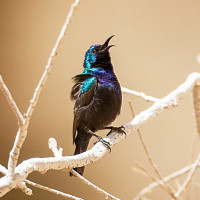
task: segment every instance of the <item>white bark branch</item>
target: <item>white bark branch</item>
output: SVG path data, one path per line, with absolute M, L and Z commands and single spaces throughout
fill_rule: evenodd
M 69 171 L 76 177 L 79 178 L 82 182 L 86 184 L 98 192 L 104 195 L 105 195 L 106 200 L 107 199 L 120 200 L 120 199 L 110 194 L 104 190 L 100 188 L 85 178 L 78 173 L 74 170 L 73 169 Z
M 79 178 L 82 182 L 86 184 L 100 193 L 106 196 L 106 199 L 109 199 L 120 200 L 120 199 L 110 194 L 104 190 L 100 188 L 94 184 L 92 183 L 88 180 L 76 172 L 75 170 L 71 169 L 70 171 L 75 177 Z M 57 146 L 57 142 L 54 138 L 50 138 L 49 141 L 49 149 L 51 149 L 55 157 L 62 157 L 62 148 L 59 148 L 59 151 Z
M 160 99 L 150 96 L 149 96 L 142 92 L 139 92 L 132 90 L 129 89 L 124 87 L 121 87 L 122 92 L 126 94 L 132 94 L 145 100 L 148 102 L 153 102 L 153 103 L 157 101 L 158 100 Z
M 13 111 L 16 116 L 18 120 L 19 125 L 22 125 L 24 120 L 24 118 L 19 109 L 12 96 L 8 88 L 4 82 L 2 77 L 0 74 L 0 88 L 7 99 L 8 102 Z
M 34 171 L 43 172 L 50 170 L 57 170 L 84 166 L 95 162 L 100 159 L 105 155 L 108 150 L 102 143 L 98 142 L 89 150 L 85 152 L 78 155 L 72 156 L 59 157 L 39 158 L 32 158 L 24 161 L 16 167 L 13 181 L 11 181 L 5 176 L 0 179 L 0 196 L 2 196 L 12 189 L 16 187 L 16 185 L 21 183 L 25 180 L 28 175 Z M 200 79 L 200 73 L 193 73 L 188 76 L 185 82 L 172 92 L 165 97 L 157 101 L 151 107 L 137 115 L 132 121 L 124 125 L 128 136 L 132 132 L 136 130 L 155 117 L 163 111 L 174 107 L 178 104 L 180 99 L 187 93 L 191 91 L 193 87 Z M 112 132 L 107 138 L 103 138 L 111 144 L 111 147 L 119 142 L 125 138 L 125 136 L 118 133 Z
M 25 120 L 23 121 L 23 125 L 19 126 L 19 129 L 17 133 L 13 147 L 10 153 L 8 164 L 8 171 L 7 175 L 10 180 L 14 180 L 14 173 L 17 163 L 20 152 L 20 150 L 26 138 L 29 124 L 31 116 L 32 116 L 34 109 L 38 101 L 39 96 L 42 89 L 47 79 L 48 78 L 52 67 L 53 59 L 56 55 L 56 53 L 57 49 L 60 44 L 62 39 L 64 36 L 69 24 L 71 16 L 72 16 L 74 9 L 78 4 L 80 0 L 75 0 L 75 1 L 72 5 L 68 14 L 65 22 L 63 26 L 55 44 L 53 48 L 49 58 L 43 74 L 37 86 L 33 95 L 33 97 L 30 102 L 30 104 L 25 115 Z
M 64 193 L 55 189 L 50 188 L 46 186 L 41 185 L 28 180 L 24 181 L 28 184 L 41 189 L 55 194 L 58 195 L 59 195 L 65 198 L 68 198 L 76 200 L 83 200 L 82 198 L 76 197 L 76 196 Z
M 8 166 L 8 170 L 0 164 L 0 172 L 4 174 L 4 177 L 0 178 L 0 197 L 1 197 L 14 188 L 20 188 L 27 194 L 31 195 L 32 191 L 26 186 L 25 182 L 49 191 L 59 194 L 65 197 L 69 197 L 68 194 L 34 183 L 30 181 L 26 180 L 27 176 L 34 171 L 43 173 L 49 170 L 53 170 L 70 169 L 87 165 L 92 163 L 102 158 L 107 153 L 107 148 L 100 142 L 96 143 L 94 147 L 87 151 L 78 155 L 72 156 L 62 156 L 62 149 L 57 150 L 57 146 L 50 141 L 50 147 L 56 157 L 42 158 L 32 158 L 22 162 L 22 163 L 17 166 L 18 159 L 20 152 L 20 150 L 26 138 L 29 124 L 32 115 L 39 98 L 40 93 L 45 83 L 49 76 L 52 67 L 53 59 L 56 55 L 56 51 L 62 40 L 68 27 L 70 19 L 73 13 L 74 9 L 78 4 L 80 0 L 75 0 L 71 7 L 54 47 L 53 48 L 44 71 L 32 97 L 30 104 L 24 117 L 23 117 L 12 96 L 0 75 L 0 88 L 6 97 L 9 104 L 17 117 L 19 123 L 19 127 L 14 144 L 9 156 Z M 142 98 L 148 101 L 155 102 L 151 107 L 137 115 L 132 121 L 124 125 L 127 135 L 136 130 L 165 110 L 172 108 L 178 105 L 179 101 L 184 95 L 192 90 L 195 84 L 197 84 L 200 80 L 200 73 L 193 73 L 188 76 L 187 80 L 176 89 L 165 97 L 161 99 L 158 99 L 154 97 L 148 96 L 143 93 L 133 91 L 126 88 L 122 88 L 122 92 L 133 94 Z M 199 164 L 200 156 L 199 156 L 195 163 L 189 168 L 185 169 L 183 173 L 190 170 L 189 174 L 183 185 L 176 194 L 177 198 L 187 186 L 191 180 Z M 112 146 L 118 143 L 125 138 L 125 136 L 114 132 L 104 139 L 109 142 Z M 170 178 L 170 176 L 162 179 L 166 183 Z M 143 190 L 136 198 L 144 194 L 147 190 Z M 70 198 L 81 199 L 71 195 Z M 181 173 L 177 173 L 173 176 L 177 176 Z M 157 183 L 150 187 L 154 188 Z M 114 197 L 112 198 L 116 199 L 118 198 Z

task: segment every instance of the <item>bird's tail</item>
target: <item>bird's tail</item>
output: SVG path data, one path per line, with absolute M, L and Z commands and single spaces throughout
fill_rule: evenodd
M 76 148 L 75 149 L 74 155 L 79 154 L 86 151 L 90 140 L 92 135 L 85 132 L 85 131 L 78 129 L 77 134 L 75 141 Z M 74 168 L 74 170 L 78 172 L 81 175 L 83 175 L 84 170 L 84 166 L 82 167 Z M 70 175 L 71 176 L 72 176 L 71 172 Z

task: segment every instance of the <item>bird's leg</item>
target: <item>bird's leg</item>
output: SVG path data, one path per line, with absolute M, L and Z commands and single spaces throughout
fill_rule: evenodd
M 123 126 L 118 127 L 110 126 L 108 127 L 104 127 L 104 129 L 110 129 L 109 134 L 108 132 L 107 137 L 110 133 L 114 132 L 117 132 L 123 134 L 125 134 L 126 137 L 125 127 Z
M 97 139 L 98 137 L 98 141 L 94 143 L 96 144 L 97 142 L 101 142 L 104 146 L 110 150 L 111 153 L 110 143 L 106 141 L 100 136 L 96 134 L 92 131 L 90 129 L 86 129 L 87 133 L 91 134 L 91 135 L 96 137 Z

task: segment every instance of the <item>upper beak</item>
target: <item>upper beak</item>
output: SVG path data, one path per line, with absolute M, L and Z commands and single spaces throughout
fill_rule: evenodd
M 103 45 L 101 45 L 101 52 L 108 50 L 110 49 L 108 48 L 110 48 L 116 45 L 109 45 L 108 47 L 108 44 L 112 37 L 114 37 L 114 35 L 113 35 L 111 36 L 107 39 Z

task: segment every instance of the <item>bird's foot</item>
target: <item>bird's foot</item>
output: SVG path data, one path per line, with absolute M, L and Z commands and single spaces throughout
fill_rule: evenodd
M 108 127 L 103 128 L 106 129 L 110 129 L 109 134 L 108 132 L 107 136 L 113 132 L 117 132 L 125 135 L 126 137 L 125 127 L 123 126 L 118 127 L 110 126 Z
M 91 134 L 91 135 L 96 137 L 97 139 L 98 137 L 98 141 L 94 143 L 94 146 L 97 142 L 101 142 L 105 147 L 109 149 L 110 153 L 111 151 L 110 143 L 106 141 L 100 136 L 96 134 L 92 131 L 89 129 L 87 130 L 86 128 L 87 133 Z
M 95 144 L 99 142 L 100 142 L 107 148 L 108 148 L 111 153 L 111 150 L 110 143 L 104 140 L 102 137 L 99 136 L 97 137 L 98 139 L 99 140 L 94 143 Z

